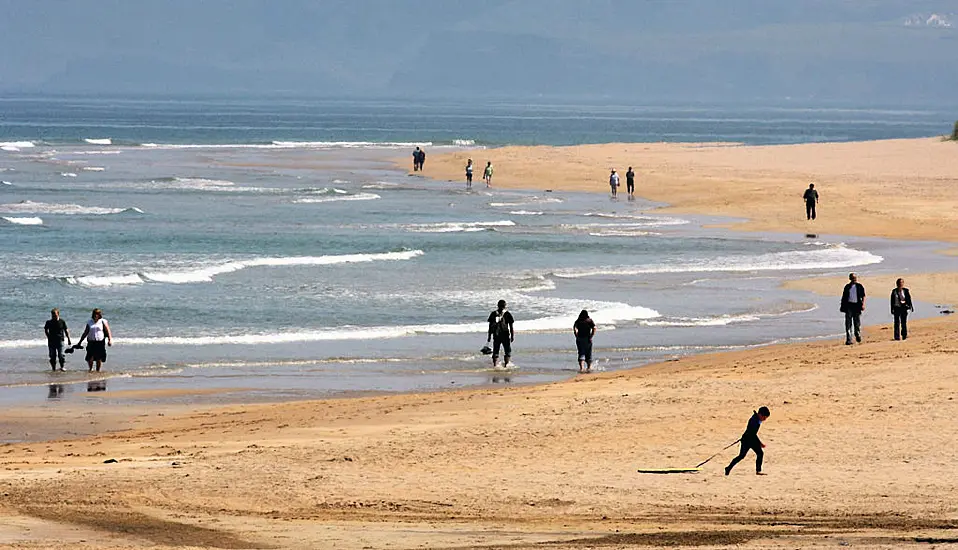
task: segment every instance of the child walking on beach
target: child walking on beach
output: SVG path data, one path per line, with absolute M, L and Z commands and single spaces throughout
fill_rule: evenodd
M 754 412 L 748 422 L 747 427 L 740 440 L 741 444 L 740 452 L 725 469 L 725 475 L 728 476 L 735 465 L 745 458 L 749 450 L 755 451 L 756 456 L 756 475 L 763 475 L 762 466 L 764 454 L 763 449 L 765 446 L 760 440 L 757 435 L 762 423 L 770 416 L 770 412 L 767 407 L 763 406 Z

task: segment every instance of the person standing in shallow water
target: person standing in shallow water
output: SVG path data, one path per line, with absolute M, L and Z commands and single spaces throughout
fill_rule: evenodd
M 891 313 L 894 319 L 894 340 L 900 340 L 907 339 L 907 319 L 908 313 L 914 311 L 909 289 L 904 287 L 904 282 L 902 278 L 898 278 L 896 282 L 896 288 L 891 291 L 890 302 Z
M 484 170 L 483 178 L 485 183 L 487 187 L 491 187 L 491 183 L 493 175 L 493 167 L 491 161 L 487 161 L 487 164 Z
M 858 282 L 856 273 L 849 273 L 849 283 L 844 286 L 840 309 L 845 315 L 846 345 L 852 345 L 852 333 L 854 332 L 855 341 L 861 343 L 860 323 L 860 317 L 865 308 L 865 288 Z
M 612 197 L 617 197 L 617 189 L 619 185 L 620 179 L 614 168 L 613 170 L 612 168 L 609 179 L 609 184 L 611 188 L 611 193 Z
M 465 169 L 466 185 L 467 189 L 471 189 L 472 185 L 473 173 L 474 169 L 473 164 L 473 159 L 468 159 Z
M 747 427 L 740 440 L 741 444 L 739 455 L 733 459 L 725 469 L 725 475 L 728 476 L 735 465 L 745 458 L 749 450 L 755 451 L 756 459 L 756 475 L 765 475 L 762 471 L 765 444 L 762 443 L 757 435 L 762 423 L 769 418 L 770 412 L 767 407 L 763 406 L 754 412 L 748 422 Z
M 583 309 L 580 313 L 578 318 L 574 324 L 573 329 L 576 341 L 579 370 L 580 373 L 591 372 L 592 358 L 592 344 L 596 329 L 595 324 L 589 316 L 588 311 Z
M 635 179 L 635 174 L 632 167 L 630 166 L 626 174 L 627 186 L 627 193 L 629 197 L 634 197 Z
M 63 341 L 65 336 L 68 345 L 72 345 L 68 328 L 66 322 L 60 318 L 58 308 L 51 309 L 51 318 L 45 323 L 44 330 L 47 339 L 50 365 L 53 370 L 56 370 L 58 360 L 60 371 L 64 370 L 65 361 Z
M 503 368 L 508 368 L 511 356 L 511 344 L 514 340 L 514 319 L 512 315 L 506 308 L 506 300 L 499 300 L 497 304 L 497 309 L 491 312 L 487 320 L 488 324 L 487 343 L 492 340 L 493 344 L 492 361 L 493 368 L 497 368 L 500 346 L 503 350 L 504 356 Z
M 803 197 L 805 201 L 807 218 L 809 220 L 816 220 L 816 207 L 819 200 L 819 195 L 815 188 L 813 182 L 804 193 Z
M 107 360 L 106 346 L 112 346 L 112 334 L 107 320 L 102 317 L 102 312 L 98 307 L 92 311 L 91 319 L 87 321 L 85 329 L 78 342 L 78 344 L 82 343 L 84 339 L 87 339 L 86 353 L 86 359 L 90 372 L 92 372 L 95 364 L 97 373 L 99 372 L 103 363 Z

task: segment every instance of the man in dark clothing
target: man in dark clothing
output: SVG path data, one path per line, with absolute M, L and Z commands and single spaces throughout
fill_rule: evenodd
M 426 156 L 426 154 L 424 150 L 420 149 L 419 152 L 418 162 L 419 166 L 419 170 L 422 171 L 424 168 L 424 164 Z
M 739 455 L 733 459 L 725 469 L 725 475 L 728 476 L 735 465 L 745 458 L 749 450 L 753 450 L 756 455 L 756 475 L 763 475 L 762 468 L 764 453 L 762 449 L 766 447 L 760 440 L 757 435 L 762 423 L 770 416 L 770 412 L 768 408 L 764 406 L 753 413 L 740 440 L 741 446 Z
M 67 325 L 59 316 L 59 310 L 55 308 L 51 310 L 51 317 L 45 324 L 44 329 L 47 339 L 49 355 L 49 360 L 52 370 L 56 370 L 58 360 L 60 369 L 64 370 L 65 359 L 63 341 L 65 336 L 68 345 L 72 345 Z
M 501 346 L 504 352 L 504 361 L 503 366 L 507 369 L 511 356 L 511 344 L 514 340 L 514 328 L 513 330 L 514 319 L 510 312 L 506 309 L 506 300 L 499 300 L 497 304 L 497 310 L 492 311 L 488 318 L 488 324 L 487 343 L 493 340 L 493 349 L 492 358 L 493 368 L 498 368 L 498 358 Z
M 626 174 L 627 184 L 627 192 L 628 196 L 632 197 L 634 193 L 635 181 L 635 174 L 632 167 L 630 166 Z
M 805 201 L 807 218 L 809 220 L 814 220 L 816 217 L 816 206 L 819 199 L 818 193 L 814 188 L 814 184 L 809 184 L 809 188 L 804 193 L 803 197 Z
M 907 317 L 909 312 L 914 310 L 910 294 L 909 289 L 904 287 L 904 282 L 902 278 L 896 280 L 896 288 L 891 292 L 890 301 L 891 312 L 894 318 L 894 340 L 903 340 L 907 338 Z
M 844 286 L 841 302 L 840 311 L 845 313 L 846 345 L 852 345 L 852 329 L 854 329 L 855 340 L 860 343 L 861 341 L 860 324 L 860 317 L 864 310 L 865 306 L 865 291 L 864 286 L 857 282 L 857 275 L 850 272 L 849 277 L 850 282 Z
M 417 146 L 412 154 L 413 159 L 414 171 L 419 171 L 421 168 L 421 163 L 420 159 L 421 151 L 420 147 Z

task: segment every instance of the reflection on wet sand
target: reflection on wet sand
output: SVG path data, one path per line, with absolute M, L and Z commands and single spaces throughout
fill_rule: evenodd
M 88 382 L 87 387 L 87 392 L 92 392 L 107 391 L 107 384 L 106 380 L 98 380 L 96 381 L 92 381 Z
M 58 399 L 62 397 L 64 393 L 64 385 L 60 384 L 49 384 L 48 391 L 48 399 Z

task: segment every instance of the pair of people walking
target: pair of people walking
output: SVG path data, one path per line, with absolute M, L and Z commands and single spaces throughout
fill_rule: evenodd
M 87 339 L 86 354 L 85 358 L 91 373 L 95 368 L 98 373 L 107 357 L 106 346 L 112 346 L 112 335 L 109 324 L 102 316 L 102 311 L 98 308 L 94 309 L 77 344 L 73 346 L 66 322 L 60 318 L 59 310 L 55 307 L 51 312 L 51 318 L 45 323 L 44 330 L 47 340 L 50 365 L 55 372 L 58 363 L 60 372 L 64 370 L 65 362 L 65 353 L 71 353 L 77 349 L 83 349 L 82 342 Z M 69 349 L 64 349 L 64 338 L 70 347 Z
M 472 184 L 474 169 L 473 159 L 468 159 L 465 168 L 466 185 L 468 190 L 472 188 Z M 488 161 L 483 171 L 483 180 L 487 187 L 491 187 L 491 183 L 493 174 L 493 167 L 491 161 Z
M 858 282 L 857 274 L 849 273 L 849 283 L 844 286 L 840 309 L 845 315 L 846 345 L 852 345 L 853 335 L 856 342 L 861 343 L 860 318 L 865 309 L 865 301 L 866 295 L 864 286 Z M 909 289 L 904 286 L 903 278 L 897 278 L 896 283 L 896 288 L 892 290 L 890 297 L 890 308 L 894 321 L 894 340 L 900 340 L 907 339 L 907 318 L 909 313 L 914 311 L 912 300 Z
M 514 317 L 506 308 L 507 304 L 505 300 L 498 300 L 497 309 L 490 313 L 487 319 L 488 328 L 487 333 L 487 346 L 483 351 L 492 355 L 492 368 L 498 368 L 500 351 L 501 349 L 504 355 L 503 367 L 508 368 L 512 353 L 512 344 L 514 340 Z M 592 341 L 596 331 L 596 327 L 587 310 L 583 309 L 572 327 L 576 340 L 577 354 L 580 373 L 591 372 L 592 362 Z M 492 349 L 487 348 L 490 341 L 492 345 Z
M 627 193 L 629 197 L 634 197 L 635 181 L 635 174 L 632 167 L 630 166 L 626 174 L 626 179 Z M 609 177 L 609 182 L 612 197 L 617 197 L 617 190 L 620 185 L 620 178 L 615 169 L 612 169 Z

